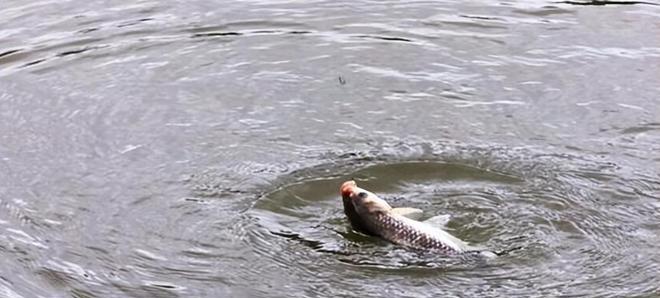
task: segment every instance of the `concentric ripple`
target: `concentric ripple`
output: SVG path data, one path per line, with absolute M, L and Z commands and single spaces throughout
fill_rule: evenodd
M 256 253 L 282 266 L 288 266 L 295 276 L 314 276 L 323 275 L 334 283 L 355 287 L 361 275 L 378 273 L 373 278 L 384 279 L 373 283 L 382 285 L 405 276 L 420 276 L 419 282 L 437 286 L 428 296 L 472 288 L 478 294 L 482 291 L 503 294 L 545 295 L 563 293 L 566 287 L 573 287 L 579 293 L 613 293 L 614 285 L 647 284 L 657 270 L 651 258 L 639 257 L 650 252 L 656 244 L 648 241 L 650 230 L 642 229 L 639 223 L 653 224 L 653 216 L 638 217 L 645 212 L 644 197 L 617 193 L 619 200 L 605 199 L 619 182 L 634 188 L 632 181 L 620 181 L 616 174 L 620 167 L 576 156 L 547 154 L 530 150 L 474 149 L 461 150 L 402 157 L 357 156 L 299 171 L 278 180 L 281 186 L 267 192 L 246 212 L 241 228 L 245 232 L 242 236 L 254 249 Z M 439 214 L 448 214 L 452 216 L 447 228 L 451 233 L 472 244 L 502 252 L 502 256 L 490 261 L 448 257 L 404 248 L 352 231 L 343 213 L 338 187 L 344 180 L 355 178 L 362 187 L 372 190 L 396 207 L 406 206 L 423 209 L 427 218 Z M 635 268 L 637 281 L 623 276 L 625 268 Z M 399 280 L 397 289 L 404 291 L 408 284 Z M 340 276 L 330 272 L 346 272 Z M 614 206 L 607 202 L 619 202 Z

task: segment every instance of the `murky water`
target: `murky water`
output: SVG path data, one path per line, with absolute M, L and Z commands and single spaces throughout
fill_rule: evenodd
M 0 297 L 346 297 L 533 296 L 654 297 L 660 292 L 660 2 L 601 5 L 546 1 L 391 2 L 185 1 L 8 1 L 0 3 Z M 490 261 L 449 258 L 403 248 L 351 231 L 343 214 L 337 187 L 350 177 L 395 205 L 422 208 L 426 217 L 450 213 L 449 231 L 470 243 L 509 253 Z

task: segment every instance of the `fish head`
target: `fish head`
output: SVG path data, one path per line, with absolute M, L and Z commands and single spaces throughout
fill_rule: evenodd
M 345 211 L 348 215 L 346 208 L 352 208 L 356 215 L 363 217 L 375 214 L 379 212 L 389 212 L 392 208 L 388 203 L 371 192 L 362 188 L 358 187 L 354 180 L 343 182 L 340 190 L 344 203 Z
M 346 181 L 340 188 L 340 192 L 342 197 L 344 212 L 347 217 L 350 224 L 353 230 L 369 235 L 375 236 L 377 235 L 374 230 L 371 229 L 365 220 L 357 211 L 355 207 L 352 202 L 353 191 L 357 184 L 353 181 Z
M 368 235 L 375 236 L 379 235 L 379 231 L 370 223 L 372 216 L 370 216 L 369 209 L 373 210 L 376 209 L 372 199 L 372 203 L 365 202 L 370 199 L 369 193 L 374 197 L 376 196 L 365 190 L 358 187 L 355 182 L 351 180 L 343 183 L 340 188 L 344 208 L 344 212 L 354 230 Z M 390 206 L 386 202 L 381 200 L 381 209 L 386 209 Z

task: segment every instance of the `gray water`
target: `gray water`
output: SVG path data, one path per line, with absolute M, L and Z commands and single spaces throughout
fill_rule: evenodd
M 599 5 L 545 1 L 305 1 L 41 1 L 5 0 L 0 5 L 0 297 L 555 297 L 659 297 L 660 289 L 660 5 L 652 2 Z M 351 231 L 343 213 L 337 187 L 351 177 L 395 206 L 423 208 L 425 217 L 450 213 L 448 231 L 471 244 L 507 253 L 493 260 L 455 258 L 403 248 Z

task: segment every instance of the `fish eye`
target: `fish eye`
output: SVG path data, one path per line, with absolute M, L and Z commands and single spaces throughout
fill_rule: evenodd
M 365 192 L 360 192 L 359 194 L 358 192 L 358 197 L 361 198 L 365 198 L 369 195 Z

